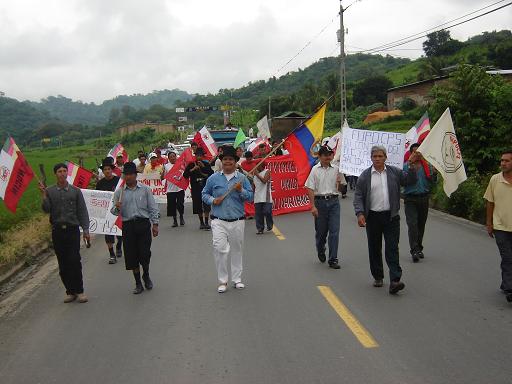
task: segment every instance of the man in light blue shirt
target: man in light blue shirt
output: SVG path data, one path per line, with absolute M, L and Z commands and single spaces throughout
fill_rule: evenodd
M 152 237 L 158 236 L 159 210 L 151 191 L 148 187 L 138 182 L 136 166 L 133 162 L 127 162 L 123 168 L 124 181 L 126 185 L 116 190 L 113 197 L 114 207 L 111 211 L 113 215 L 120 215 L 122 220 L 123 242 L 123 247 L 125 258 L 125 265 L 127 270 L 132 270 L 136 285 L 133 294 L 141 294 L 144 290 L 142 279 L 147 290 L 151 290 L 154 286 L 149 274 L 149 268 L 151 256 L 151 249 Z M 143 272 L 141 281 L 140 266 L 142 266 Z
M 236 164 L 239 159 L 234 148 L 226 145 L 223 152 L 219 157 L 222 162 L 222 171 L 215 173 L 208 178 L 202 193 L 203 202 L 212 206 L 211 215 L 211 223 L 213 243 L 213 252 L 217 269 L 219 282 L 218 293 L 226 292 L 229 278 L 227 264 L 229 254 L 231 258 L 231 279 L 236 289 L 242 289 L 246 286 L 242 282 L 242 262 L 245 221 L 244 202 L 253 200 L 252 187 L 246 176 L 236 170 Z

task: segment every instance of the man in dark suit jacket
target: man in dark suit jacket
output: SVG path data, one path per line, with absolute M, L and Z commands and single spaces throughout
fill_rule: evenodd
M 384 275 L 382 256 L 382 239 L 384 235 L 385 245 L 385 258 L 390 272 L 390 294 L 395 294 L 404 289 L 405 285 L 401 280 L 402 271 L 399 261 L 399 254 L 400 218 L 399 214 L 400 204 L 400 190 L 402 185 L 410 185 L 416 183 L 417 176 L 413 166 L 408 173 L 394 166 L 386 166 L 387 152 L 385 147 L 375 145 L 371 150 L 372 167 L 363 171 L 358 180 L 353 203 L 359 226 L 366 227 L 368 243 L 370 267 L 375 287 L 382 287 Z M 409 160 L 415 162 L 415 157 Z

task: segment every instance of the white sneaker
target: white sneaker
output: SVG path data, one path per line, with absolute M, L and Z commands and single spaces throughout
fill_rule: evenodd
M 220 284 L 218 287 L 218 293 L 225 293 L 227 289 L 227 284 Z
M 235 288 L 240 290 L 245 288 L 245 285 L 241 282 L 236 282 L 234 286 Z

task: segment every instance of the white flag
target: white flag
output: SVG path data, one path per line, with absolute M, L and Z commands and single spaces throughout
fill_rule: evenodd
M 265 138 L 263 139 L 268 139 L 271 137 L 270 132 L 270 128 L 269 128 L 267 116 L 265 115 L 262 119 L 257 122 L 258 133 L 258 137 Z
M 443 188 L 447 196 L 450 197 L 452 193 L 456 191 L 459 185 L 467 179 L 461 151 L 455 132 L 449 108 L 447 108 L 420 146 L 417 151 L 421 153 L 426 160 L 434 166 L 443 177 Z

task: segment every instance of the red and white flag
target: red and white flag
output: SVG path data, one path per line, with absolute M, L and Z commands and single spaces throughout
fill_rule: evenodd
M 118 143 L 109 151 L 109 152 L 107 156 L 110 157 L 112 157 L 115 161 L 119 154 L 122 154 L 123 158 L 123 163 L 127 162 L 129 158 L 128 159 L 128 154 L 122 144 Z
M 195 159 L 190 148 L 187 148 L 178 158 L 175 163 L 165 176 L 166 180 L 184 190 L 188 189 L 189 183 L 189 179 L 184 177 L 183 174 L 187 165 L 195 160 Z
M 33 178 L 34 174 L 31 168 L 13 139 L 9 136 L 0 152 L 0 198 L 3 199 L 6 206 L 11 212 L 15 213 L 17 208 L 18 202 Z
M 202 129 L 195 134 L 193 141 L 197 143 L 199 147 L 203 148 L 205 152 L 205 159 L 210 160 L 217 155 L 217 147 L 214 140 L 211 135 L 206 126 L 205 125 Z
M 247 152 L 248 151 L 255 153 L 255 152 L 259 147 L 259 145 L 264 144 L 265 146 L 266 151 L 269 152 L 271 148 L 271 146 L 267 138 L 258 138 L 250 144 L 247 148 Z
M 68 175 L 67 179 L 68 183 L 82 189 L 87 189 L 90 181 L 93 176 L 92 172 L 86 169 L 81 167 L 78 165 L 68 161 L 67 164 L 68 171 Z

